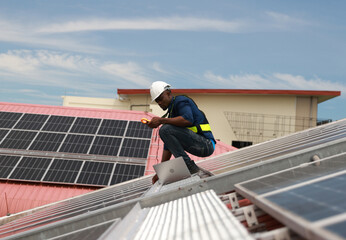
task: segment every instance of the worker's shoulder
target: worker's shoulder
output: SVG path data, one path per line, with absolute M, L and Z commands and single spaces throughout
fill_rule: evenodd
M 175 96 L 175 99 L 178 101 L 189 101 L 193 100 L 189 97 L 185 95 L 179 95 Z

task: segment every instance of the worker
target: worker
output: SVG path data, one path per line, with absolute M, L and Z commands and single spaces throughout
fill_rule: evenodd
M 162 125 L 159 131 L 159 135 L 164 143 L 164 148 L 162 156 L 162 162 L 169 160 L 173 154 L 174 158 L 183 157 L 187 167 L 192 175 L 199 172 L 198 166 L 190 158 L 186 152 L 196 156 L 203 157 L 209 156 L 214 152 L 216 142 L 212 133 L 207 119 L 204 113 L 200 110 L 198 108 L 195 102 L 189 97 L 181 95 L 177 96 L 173 96 L 171 90 L 171 86 L 163 81 L 157 81 L 152 83 L 150 91 L 152 102 L 156 101 L 156 102 L 163 110 L 167 110 L 167 113 L 161 117 L 154 117 L 147 123 L 149 127 L 156 128 Z M 154 183 L 159 179 L 156 174 L 151 181 Z

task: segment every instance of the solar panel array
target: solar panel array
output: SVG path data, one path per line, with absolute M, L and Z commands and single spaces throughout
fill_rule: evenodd
M 72 153 L 113 156 L 135 158 L 147 158 L 152 133 L 152 129 L 139 122 L 120 120 L 59 116 L 22 113 L 0 112 L 0 148 L 13 149 L 19 149 L 68 153 Z
M 102 186 L 106 186 L 143 176 L 146 166 L 133 164 L 124 164 L 102 161 L 87 161 L 85 156 L 96 155 L 108 157 L 147 159 L 152 133 L 152 129 L 139 122 L 119 120 L 49 115 L 7 112 L 0 112 L 0 148 L 8 150 L 23 150 L 20 156 L 13 156 L 7 151 L 0 155 L 0 179 L 13 180 L 46 182 Z M 66 153 L 79 154 L 74 156 L 74 161 Z M 42 153 L 32 155 L 33 151 Z M 29 156 L 25 151 L 31 152 Z
M 342 153 L 325 159 L 317 164 L 312 163 L 305 166 L 301 166 L 262 177 L 241 183 L 236 185 L 236 190 L 252 200 L 257 205 L 273 215 L 291 227 L 304 236 L 305 233 L 310 231 L 320 237 L 321 232 L 328 230 L 329 234 L 346 237 L 345 229 L 338 227 L 345 224 L 346 218 L 346 205 L 345 201 L 346 197 L 346 160 L 345 162 L 346 153 Z M 330 239 L 335 237 L 327 237 L 323 232 L 323 238 Z
M 111 185 L 136 178 L 143 176 L 145 170 L 145 166 L 141 165 L 115 163 L 95 161 L 77 160 L 52 158 L 32 157 L 0 155 L 0 179 L 7 180 L 16 180 L 35 181 L 51 183 L 79 184 L 83 185 L 106 186 Z

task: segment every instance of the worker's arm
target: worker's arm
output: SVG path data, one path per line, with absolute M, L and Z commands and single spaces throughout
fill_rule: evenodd
M 170 118 L 164 118 L 156 117 L 152 118 L 148 124 L 148 126 L 152 128 L 156 128 L 162 124 L 168 124 L 180 127 L 184 127 L 191 126 L 192 124 L 192 123 L 181 116 L 176 116 L 178 117 Z
M 172 153 L 168 150 L 163 150 L 162 158 L 161 162 L 167 161 L 170 160 L 170 159 L 172 155 Z

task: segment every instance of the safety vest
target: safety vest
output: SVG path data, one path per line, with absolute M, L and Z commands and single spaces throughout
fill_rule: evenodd
M 198 124 L 200 125 L 189 127 L 186 128 L 196 133 L 203 132 L 211 131 L 211 128 L 209 124 Z

